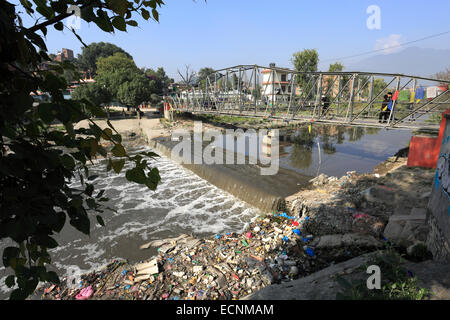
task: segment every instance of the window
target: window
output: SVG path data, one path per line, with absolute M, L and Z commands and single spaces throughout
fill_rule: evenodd
M 286 81 L 286 74 L 282 74 L 281 77 L 281 81 L 284 82 Z

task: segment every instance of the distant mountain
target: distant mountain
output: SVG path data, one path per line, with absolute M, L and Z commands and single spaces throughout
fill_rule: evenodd
M 399 73 L 408 75 L 412 75 L 428 77 L 432 76 L 438 72 L 450 67 L 450 50 L 435 49 L 431 49 L 415 47 L 409 47 L 399 52 L 384 55 L 382 54 L 367 58 L 355 63 L 349 63 L 347 67 L 344 60 L 345 71 L 362 71 L 388 73 Z

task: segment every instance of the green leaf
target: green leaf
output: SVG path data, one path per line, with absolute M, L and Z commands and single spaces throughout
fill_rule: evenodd
M 97 220 L 97 221 L 100 225 L 104 227 L 105 225 L 105 224 L 101 216 L 99 215 L 96 216 Z
M 43 235 L 36 238 L 36 242 L 41 246 L 43 246 L 47 248 L 56 248 L 58 245 L 57 241 L 54 239 L 46 235 Z
M 55 284 L 60 284 L 60 280 L 57 274 L 53 271 L 49 271 L 48 273 L 47 271 L 47 277 L 46 275 L 47 281 L 48 281 Z
M 90 144 L 90 156 L 95 156 L 97 152 L 98 148 L 99 144 L 98 146 L 98 141 L 96 139 L 92 138 L 89 140 Z
M 52 8 L 45 6 L 45 2 L 42 4 L 37 6 L 36 11 L 37 11 L 42 14 L 42 15 L 48 19 L 52 18 L 54 16 L 54 12 Z M 37 2 L 36 0 L 35 2 Z
M 107 156 L 107 152 L 105 148 L 103 146 L 99 145 L 98 146 L 97 152 L 102 156 L 105 157 Z
M 156 9 L 152 9 L 152 14 L 155 20 L 159 22 L 159 14 L 157 10 Z
M 110 128 L 114 130 L 114 133 L 115 131 L 118 135 L 119 134 L 116 129 L 115 129 L 110 121 L 111 120 L 107 120 L 107 123 Z
M 127 170 L 126 173 L 126 178 L 128 181 L 135 182 L 141 184 L 145 184 L 147 180 L 147 179 L 143 170 L 139 168 L 132 168 L 134 169 Z
M 112 135 L 112 130 L 109 128 L 105 128 L 103 131 L 102 135 L 100 136 L 104 139 L 109 141 L 110 139 L 111 141 Z
M 134 20 L 128 20 L 126 23 L 129 25 L 136 27 L 138 26 L 138 23 Z
M 106 2 L 109 8 L 116 13 L 122 16 L 127 12 L 128 8 L 128 1 L 124 0 L 106 0 Z
M 10 276 L 6 277 L 5 282 L 6 286 L 10 288 L 14 286 L 15 284 L 15 276 L 13 275 L 8 275 Z
M 57 220 L 53 226 L 53 227 L 56 232 L 60 232 L 64 226 L 66 219 L 66 214 L 63 212 L 58 212 L 56 213 L 57 217 Z
M 146 155 L 151 158 L 160 157 L 159 155 L 153 152 L 146 152 L 148 153 L 143 153 Z
M 54 28 L 57 30 L 62 31 L 64 27 L 64 24 L 60 21 L 54 24 Z
M 89 218 L 83 215 L 81 215 L 77 217 L 70 220 L 70 224 L 76 228 L 78 230 L 87 235 L 91 234 L 90 233 L 90 222 Z
M 122 157 L 126 156 L 126 152 L 124 148 L 121 144 L 116 144 L 112 150 L 111 150 L 114 156 L 118 157 Z
M 10 300 L 25 300 L 27 297 L 28 296 L 25 290 L 20 289 L 16 289 L 11 293 L 10 298 Z
M 91 130 L 93 135 L 98 139 L 103 135 L 103 132 L 99 126 L 98 128 L 98 125 L 89 124 L 89 126 Z
M 110 159 L 108 159 L 107 167 L 106 168 L 107 172 L 109 172 L 112 168 L 112 160 Z
M 11 265 L 12 261 L 12 259 L 17 258 L 20 256 L 20 249 L 16 247 L 6 247 L 3 251 L 3 263 L 5 267 L 9 267 Z
M 120 159 L 122 160 L 112 161 L 112 166 L 114 170 L 116 173 L 120 173 L 125 163 L 125 159 Z
M 90 209 L 94 209 L 96 207 L 96 203 L 94 199 L 90 198 L 89 197 L 86 201 L 87 204 Z
M 125 20 L 124 18 L 120 16 L 117 16 L 113 18 L 112 23 L 115 28 L 121 31 L 126 31 L 126 25 Z
M 86 182 L 86 187 L 84 193 L 88 195 L 89 196 L 91 196 L 94 190 L 94 186 L 91 184 L 87 184 Z
M 98 193 L 96 197 L 97 199 L 101 197 L 102 197 L 103 193 L 104 195 L 105 190 L 104 189 L 102 190 Z
M 120 134 L 115 134 L 117 135 L 112 135 L 112 138 L 115 142 L 120 143 L 122 142 L 122 138 Z
M 94 21 L 100 29 L 101 28 L 103 31 L 108 32 L 113 32 L 114 30 L 114 29 L 110 21 L 105 18 L 101 17 L 102 18 L 96 18 Z
M 146 20 L 148 20 L 150 18 L 150 14 L 149 11 L 143 8 L 141 10 L 142 17 Z
M 61 160 L 61 164 L 62 162 L 63 166 L 70 170 L 73 170 L 75 166 L 75 161 L 72 157 L 67 154 L 65 154 L 60 158 Z
M 55 118 L 54 110 L 53 108 L 53 104 L 47 103 L 40 103 L 38 107 L 38 112 L 40 117 L 46 124 L 50 124 Z

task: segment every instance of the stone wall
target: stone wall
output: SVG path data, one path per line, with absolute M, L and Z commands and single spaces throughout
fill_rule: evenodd
M 441 146 L 431 195 L 428 207 L 431 213 L 428 222 L 430 226 L 430 232 L 428 236 L 427 243 L 428 248 L 433 254 L 434 260 L 446 261 L 450 261 L 450 171 L 450 120 L 450 115 L 443 115 L 446 117 L 445 128 Z

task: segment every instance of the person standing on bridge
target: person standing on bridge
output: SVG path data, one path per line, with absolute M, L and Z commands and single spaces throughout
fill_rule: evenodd
M 330 103 L 330 102 L 329 98 L 325 95 L 322 95 L 322 100 L 323 104 L 322 115 L 323 116 L 327 114 Z
M 383 123 L 386 123 L 390 112 L 389 111 L 388 106 L 390 102 L 390 100 L 389 93 L 386 95 L 384 95 L 384 100 L 382 103 L 379 116 L 379 123 L 383 122 L 381 121 L 384 116 Z

